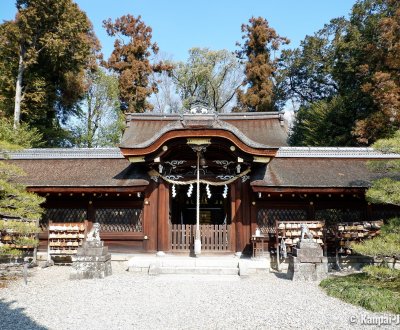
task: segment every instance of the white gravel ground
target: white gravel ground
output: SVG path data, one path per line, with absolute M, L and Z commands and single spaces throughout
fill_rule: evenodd
M 70 268 L 61 266 L 32 270 L 28 285 L 19 280 L 0 290 L 0 330 L 37 329 L 203 329 L 287 329 L 291 328 L 312 329 L 372 329 L 376 326 L 361 324 L 373 316 L 382 317 L 382 314 L 375 314 L 326 296 L 316 283 L 301 283 L 279 278 L 274 274 L 243 279 L 236 276 L 184 275 L 170 275 L 150 276 L 142 274 L 127 272 L 124 263 L 113 263 L 113 275 L 101 280 L 90 280 L 72 281 L 68 279 Z M 393 322 L 389 329 L 400 328 Z

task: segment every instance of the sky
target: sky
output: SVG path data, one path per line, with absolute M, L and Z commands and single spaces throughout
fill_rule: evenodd
M 287 37 L 292 41 L 288 48 L 297 47 L 306 35 L 311 35 L 332 19 L 341 16 L 348 17 L 355 0 L 210 0 L 75 0 L 82 10 L 86 12 L 94 27 L 96 34 L 102 45 L 105 60 L 111 54 L 113 47 L 113 39 L 107 36 L 101 22 L 109 18 L 114 19 L 126 14 L 130 14 L 136 16 L 141 15 L 144 22 L 153 28 L 153 42 L 157 42 L 162 56 L 178 61 L 186 61 L 188 54 L 188 50 L 193 47 L 206 47 L 214 50 L 225 49 L 233 51 L 237 49 L 236 43 L 241 41 L 241 25 L 247 22 L 253 16 L 261 16 L 266 18 L 279 35 Z M 14 18 L 16 11 L 14 0 L 0 0 L 0 21 L 7 20 Z

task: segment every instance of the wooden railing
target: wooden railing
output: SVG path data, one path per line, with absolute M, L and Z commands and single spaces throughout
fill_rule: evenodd
M 202 250 L 209 251 L 228 251 L 231 249 L 230 244 L 230 225 L 200 225 L 200 230 Z M 188 251 L 193 250 L 195 235 L 195 225 L 187 225 L 173 224 L 171 227 L 171 250 Z

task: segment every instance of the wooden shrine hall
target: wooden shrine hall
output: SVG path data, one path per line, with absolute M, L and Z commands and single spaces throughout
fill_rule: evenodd
M 9 161 L 21 167 L 27 175 L 20 180 L 29 190 L 46 197 L 45 214 L 41 220 L 40 250 L 47 250 L 49 235 L 49 223 L 87 223 L 89 228 L 95 221 L 101 225 L 101 236 L 112 252 L 130 253 L 162 251 L 172 253 L 224 253 L 231 252 L 251 253 L 251 237 L 259 229 L 273 250 L 278 223 L 295 223 L 299 221 L 322 221 L 325 225 L 323 236 L 326 246 L 336 248 L 343 246 L 337 231 L 341 224 L 350 231 L 362 222 L 365 227 L 400 213 L 396 207 L 369 204 L 365 199 L 365 191 L 379 175 L 368 170 L 367 161 L 392 159 L 400 156 L 380 153 L 370 148 L 315 148 L 287 146 L 287 127 L 280 113 L 235 113 L 225 114 L 205 113 L 199 109 L 183 114 L 127 114 L 127 126 L 119 148 L 89 149 L 31 149 L 11 153 Z M 287 231 L 284 236 L 291 242 L 296 233 Z M 358 232 L 350 234 L 347 240 L 363 236 Z

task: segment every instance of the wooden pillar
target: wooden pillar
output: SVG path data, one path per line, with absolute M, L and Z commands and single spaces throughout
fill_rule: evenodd
M 146 189 L 144 194 L 143 217 L 143 229 L 144 235 L 148 237 L 148 239 L 144 241 L 144 250 L 149 252 L 153 252 L 157 250 L 157 227 L 158 205 L 158 186 L 155 182 L 151 180 L 149 185 Z
M 229 187 L 230 197 L 231 221 L 231 226 L 230 245 L 230 249 L 236 252 L 236 234 L 237 236 L 236 229 L 236 210 L 235 195 L 236 197 L 235 190 L 235 184 L 231 184 Z
M 241 205 L 242 201 L 241 197 L 242 197 L 240 184 L 238 180 L 234 183 L 235 195 L 234 203 L 235 217 L 234 217 L 236 224 L 236 251 L 239 252 L 243 252 L 244 245 L 243 242 L 243 235 L 242 237 L 243 229 L 243 223 L 242 210 Z
M 250 197 L 251 195 L 250 202 L 251 203 L 250 210 L 250 218 L 251 224 L 250 231 L 251 235 L 256 232 L 256 228 L 258 228 L 257 219 L 257 215 L 258 209 L 257 202 L 255 198 L 253 198 L 254 194 L 250 191 L 249 192 Z
M 169 235 L 170 235 L 169 224 L 169 190 L 167 184 L 163 181 L 159 183 L 158 190 L 158 223 L 157 227 L 158 231 L 157 236 L 158 240 L 157 241 L 157 251 L 166 251 L 170 250 Z
M 250 245 L 251 241 L 251 217 L 250 213 L 251 201 L 251 193 L 250 189 L 249 180 L 243 183 L 239 179 L 239 184 L 242 189 L 242 201 L 241 205 L 242 211 L 242 224 L 243 222 L 242 229 L 242 250 L 247 253 L 251 253 L 251 249 Z

